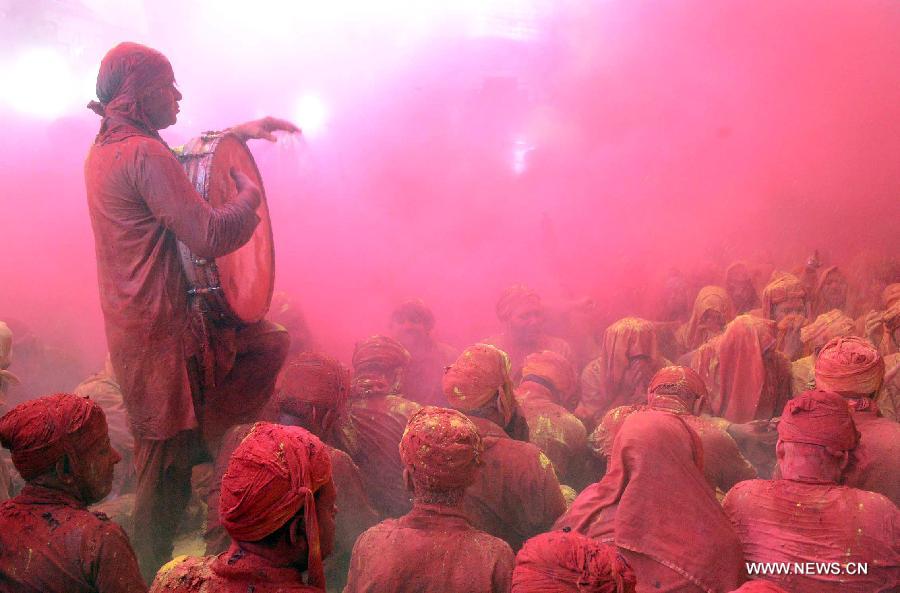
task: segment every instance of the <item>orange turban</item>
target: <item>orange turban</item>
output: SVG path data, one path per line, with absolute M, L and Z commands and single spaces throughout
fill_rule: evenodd
M 529 354 L 524 361 L 522 371 L 523 382 L 529 380 L 529 376 L 548 382 L 552 385 L 561 404 L 569 403 L 577 394 L 578 380 L 575 370 L 570 361 L 562 355 L 552 351 L 546 350 Z
M 316 491 L 332 482 L 331 461 L 325 445 L 316 437 L 303 428 L 258 422 L 234 451 L 221 482 L 220 521 L 234 540 L 253 542 L 260 540 L 280 529 L 302 509 L 309 551 L 308 556 L 309 584 L 324 589 L 325 585 L 314 495 Z
M 800 338 L 802 342 L 808 345 L 812 348 L 819 348 L 835 337 L 852 335 L 855 330 L 855 322 L 838 309 L 834 309 L 826 313 L 823 313 L 816 318 L 814 322 L 803 327 L 800 331 Z
M 793 275 L 784 272 L 773 274 L 773 278 L 763 291 L 762 305 L 763 315 L 769 319 L 774 319 L 774 306 L 785 301 L 796 298 L 803 299 L 805 302 L 807 298 L 806 290 L 801 281 Z
M 847 451 L 855 449 L 861 436 L 857 430 L 848 404 L 840 395 L 827 391 L 815 390 L 806 392 L 788 401 L 778 424 L 779 441 L 812 444 L 826 447 L 836 451 Z
M 835 338 L 828 342 L 818 354 L 815 365 L 816 386 L 820 389 L 846 394 L 866 395 L 874 393 L 880 389 L 885 370 L 884 360 L 875 347 L 865 339 L 853 336 Z
M 442 387 L 445 396 L 453 407 L 464 412 L 473 411 L 483 407 L 496 399 L 504 421 L 504 427 L 512 419 L 515 403 L 510 376 L 511 364 L 507 353 L 493 346 L 485 344 L 477 344 L 466 349 L 446 371 L 442 380 Z
M 472 483 L 483 452 L 483 443 L 476 427 L 465 415 L 457 411 L 439 407 L 427 406 L 418 411 L 410 418 L 399 445 L 400 457 L 406 466 L 412 468 L 415 481 L 422 483 L 431 491 L 444 491 L 464 488 Z
M 540 305 L 541 301 L 540 297 L 534 290 L 527 286 L 520 284 L 509 286 L 502 294 L 496 306 L 496 313 L 499 320 L 505 322 L 510 319 L 518 308 L 525 304 L 533 304 Z
M 576 532 L 553 531 L 535 536 L 526 542 L 516 557 L 516 566 L 513 573 L 511 593 L 628 593 L 634 593 L 636 580 L 634 572 L 613 545 L 601 543 Z
M 323 405 L 339 411 L 344 410 L 349 394 L 349 373 L 339 361 L 323 354 L 312 352 L 304 352 L 289 360 L 285 365 L 282 373 L 277 400 L 278 407 L 283 412 L 297 416 L 301 415 L 297 409 L 299 404 L 307 403 Z
M 82 454 L 109 434 L 106 419 L 101 407 L 88 398 L 62 393 L 43 397 L 20 404 L 0 418 L 0 444 L 10 450 L 13 463 L 23 478 L 29 480 L 41 475 L 53 467 L 66 454 L 74 464 Z

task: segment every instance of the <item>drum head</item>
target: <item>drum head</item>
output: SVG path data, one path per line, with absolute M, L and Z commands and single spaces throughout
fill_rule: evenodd
M 251 239 L 238 250 L 216 259 L 222 293 L 234 315 L 243 323 L 253 323 L 262 319 L 268 311 L 274 287 L 274 253 L 271 223 L 261 176 L 247 147 L 234 136 L 227 134 L 220 139 L 215 150 L 210 168 L 207 197 L 211 206 L 220 207 L 234 198 L 237 192 L 235 184 L 229 173 L 232 166 L 243 172 L 255 182 L 262 192 L 262 200 L 257 212 L 260 220 Z

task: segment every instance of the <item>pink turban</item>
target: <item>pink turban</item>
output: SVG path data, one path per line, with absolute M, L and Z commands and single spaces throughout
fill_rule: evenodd
M 403 318 L 408 319 L 415 319 L 421 322 L 428 332 L 434 327 L 435 321 L 434 315 L 429 307 L 420 299 L 412 299 L 403 302 L 392 312 L 392 318 L 395 320 Z
M 499 320 L 505 322 L 509 320 L 520 307 L 526 304 L 534 304 L 539 306 L 541 302 L 539 295 L 530 287 L 520 284 L 509 286 L 502 294 L 496 306 L 496 313 Z
M 546 350 L 529 354 L 524 361 L 522 371 L 523 382 L 528 380 L 529 376 L 538 378 L 548 382 L 552 385 L 561 404 L 568 404 L 577 395 L 578 385 L 578 378 L 575 370 L 570 361 L 562 355 L 552 351 Z
M 761 579 L 755 579 L 745 583 L 738 589 L 731 593 L 789 593 L 788 591 L 769 581 Z
M 575 532 L 554 531 L 536 536 L 527 541 L 516 556 L 516 566 L 513 573 L 511 593 L 634 593 L 636 579 L 633 571 L 614 546 L 602 543 Z
M 773 278 L 763 291 L 762 307 L 764 316 L 769 319 L 773 319 L 774 306 L 785 301 L 796 298 L 807 300 L 806 290 L 801 281 L 794 275 L 782 272 L 774 274 Z
M 471 484 L 483 453 L 482 440 L 475 425 L 463 413 L 444 408 L 429 406 L 421 409 L 410 418 L 399 445 L 400 457 L 406 466 L 412 468 L 415 481 L 422 483 L 431 491 L 442 491 L 460 489 Z
M 29 480 L 41 475 L 53 467 L 66 454 L 73 463 L 86 451 L 90 449 L 108 434 L 106 418 L 100 406 L 88 398 L 70 394 L 54 394 L 19 404 L 0 419 L 0 444 L 10 450 L 13 463 L 23 478 Z
M 880 389 L 886 367 L 883 358 L 872 344 L 863 338 L 849 336 L 834 338 L 821 349 L 815 363 L 815 377 L 817 387 L 824 390 L 847 394 L 866 395 L 874 393 Z
M 298 407 L 305 403 L 317 404 L 341 411 L 345 408 L 349 393 L 349 373 L 339 361 L 328 356 L 314 352 L 304 352 L 289 360 L 284 366 L 277 398 L 277 403 L 280 410 L 289 414 L 298 415 Z
M 813 323 L 807 325 L 801 328 L 800 333 L 800 338 L 803 343 L 807 344 L 813 348 L 819 348 L 835 337 L 852 335 L 855 330 L 855 322 L 838 309 L 834 309 L 828 312 L 820 314 Z
M 805 392 L 789 401 L 785 407 L 778 425 L 779 441 L 802 443 L 823 446 L 835 451 L 849 451 L 855 449 L 860 438 L 847 403 L 840 395 L 827 391 L 816 390 Z
M 687 367 L 679 366 L 669 366 L 661 369 L 652 377 L 648 389 L 648 404 L 652 406 L 657 400 L 663 399 L 667 396 L 673 396 L 690 411 L 696 400 L 705 400 L 708 394 L 706 385 L 701 377 L 693 370 Z

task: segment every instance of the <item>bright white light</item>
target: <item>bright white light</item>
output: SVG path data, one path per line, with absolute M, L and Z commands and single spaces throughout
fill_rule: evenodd
M 527 167 L 527 159 L 528 153 L 534 150 L 534 146 L 530 145 L 526 140 L 519 138 L 514 142 L 512 165 L 513 172 L 517 175 L 524 173 Z
M 52 48 L 32 48 L 21 52 L 12 58 L 0 64 L 0 101 L 22 114 L 47 119 L 56 119 L 76 107 L 84 97 L 94 95 L 92 90 L 86 96 L 82 87 L 86 84 L 76 76 L 71 66 L 64 57 Z
M 295 106 L 293 114 L 293 123 L 300 127 L 303 135 L 312 138 L 322 133 L 327 126 L 329 115 L 329 111 L 327 106 L 321 98 L 315 94 L 307 93 L 299 98 Z

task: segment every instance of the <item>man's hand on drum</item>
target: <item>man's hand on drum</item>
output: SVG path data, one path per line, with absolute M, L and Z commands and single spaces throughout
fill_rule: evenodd
M 246 199 L 255 210 L 261 202 L 261 193 L 260 189 L 254 181 L 248 176 L 235 167 L 231 167 L 229 173 L 232 179 L 235 183 L 238 195 L 247 195 Z
M 289 121 L 268 116 L 263 118 L 240 124 L 228 130 L 238 136 L 241 140 L 246 141 L 250 139 L 264 139 L 273 142 L 277 140 L 273 132 L 282 131 L 293 133 L 301 133 L 300 129 Z

